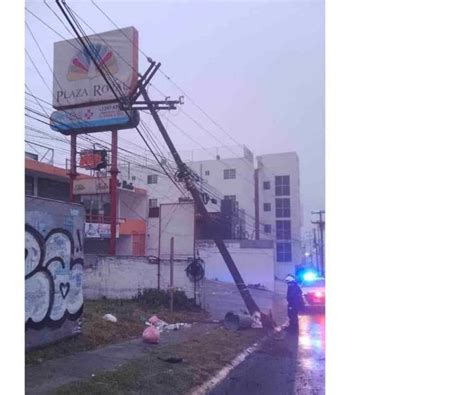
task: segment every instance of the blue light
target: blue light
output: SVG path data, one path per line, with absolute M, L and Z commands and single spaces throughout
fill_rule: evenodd
M 303 279 L 305 282 L 309 282 L 314 281 L 318 278 L 316 273 L 312 271 L 308 271 L 303 274 Z

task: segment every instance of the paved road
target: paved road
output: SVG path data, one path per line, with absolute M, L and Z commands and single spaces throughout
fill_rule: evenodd
M 286 333 L 282 336 L 276 336 L 269 341 L 259 350 L 248 357 L 245 361 L 235 368 L 221 384 L 211 391 L 209 395 L 250 395 L 254 394 L 263 395 L 324 395 L 325 391 L 325 314 L 320 314 L 299 316 L 300 326 L 300 335 L 290 335 Z

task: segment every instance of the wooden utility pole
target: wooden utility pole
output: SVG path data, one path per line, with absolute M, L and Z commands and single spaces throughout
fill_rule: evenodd
M 318 214 L 319 216 L 319 220 L 317 221 L 310 221 L 314 224 L 318 224 L 319 234 L 319 250 L 321 269 L 321 274 L 325 276 L 325 268 L 324 239 L 325 225 L 325 221 L 323 218 L 324 213 L 325 215 L 325 211 L 321 210 L 317 212 L 312 212 L 312 214 Z
M 201 195 L 195 184 L 190 171 L 181 158 L 167 132 L 155 108 L 152 103 L 146 90 L 141 84 L 139 88 L 151 114 L 161 133 L 178 167 L 178 177 L 183 180 L 187 189 L 191 194 L 196 206 L 197 210 L 207 225 L 211 224 L 211 218 L 202 200 Z M 220 236 L 216 235 L 213 239 L 225 262 L 231 274 L 245 304 L 250 314 L 261 313 L 250 292 L 239 272 L 223 240 Z M 267 327 L 272 325 L 267 316 L 261 314 L 262 320 L 262 324 Z

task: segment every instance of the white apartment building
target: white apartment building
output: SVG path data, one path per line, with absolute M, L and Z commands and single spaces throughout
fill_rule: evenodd
M 300 199 L 300 179 L 298 155 L 294 152 L 287 152 L 257 156 L 257 171 L 258 195 L 257 209 L 259 222 L 260 239 L 275 239 L 275 276 L 282 279 L 289 273 L 294 273 L 295 266 L 301 263 L 301 249 L 302 209 Z
M 203 180 L 200 186 L 202 191 L 208 190 L 211 196 L 219 200 L 216 206 L 209 205 L 209 211 L 220 211 L 220 200 L 227 199 L 237 200 L 239 212 L 239 217 L 243 219 L 241 234 L 246 238 L 255 238 L 255 222 L 254 157 L 251 151 L 245 146 L 232 146 L 230 147 L 220 147 L 205 151 L 197 150 L 191 152 L 191 158 L 188 153 L 185 158 L 189 167 Z M 213 158 L 209 158 L 214 151 L 216 156 Z
M 189 151 L 181 154 L 183 160 L 202 180 L 196 184 L 201 191 L 208 194 L 210 199 L 206 206 L 209 212 L 220 212 L 220 201 L 224 199 L 232 199 L 237 201 L 240 214 L 245 220 L 245 230 L 248 238 L 254 238 L 255 211 L 254 170 L 254 156 L 246 146 L 231 146 Z M 164 173 L 160 167 L 153 158 L 146 166 L 132 164 L 125 162 L 119 164 L 121 178 L 133 183 L 137 187 L 147 189 L 149 202 L 149 208 L 157 207 L 161 204 L 178 202 L 183 196 Z
M 253 153 L 246 146 L 232 146 L 182 152 L 183 161 L 201 178 L 198 184 L 201 191 L 208 194 L 210 199 L 207 205 L 208 212 L 220 211 L 222 199 L 237 200 L 241 218 L 245 219 L 240 233 L 245 239 L 267 239 L 275 241 L 275 275 L 279 278 L 283 278 L 289 273 L 294 273 L 295 266 L 301 262 L 301 244 L 302 210 L 300 202 L 299 160 L 296 152 L 280 153 L 257 156 L 255 165 Z M 125 163 L 120 164 L 121 178 L 133 183 L 137 187 L 147 189 L 148 199 L 147 254 L 156 255 L 159 224 L 159 205 L 169 203 L 177 203 L 183 196 L 163 172 L 153 159 L 146 167 Z

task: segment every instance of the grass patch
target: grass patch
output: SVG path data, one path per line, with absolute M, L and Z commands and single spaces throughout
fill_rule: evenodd
M 204 311 L 188 306 L 184 309 L 176 311 L 171 316 L 168 307 L 157 302 L 153 304 L 152 302 L 142 303 L 139 299 L 131 300 L 114 300 L 104 299 L 102 300 L 85 300 L 84 306 L 82 334 L 61 341 L 42 348 L 26 352 L 25 359 L 26 364 L 37 364 L 44 360 L 53 359 L 72 354 L 81 351 L 91 350 L 103 346 L 128 340 L 141 336 L 145 327 L 144 322 L 153 314 L 170 323 L 181 322 L 193 322 L 205 320 L 208 316 Z M 118 323 L 107 322 L 102 318 L 106 313 L 110 313 L 117 317 Z
M 241 352 L 263 336 L 264 332 L 255 328 L 242 331 L 234 332 L 219 328 L 200 338 L 160 348 L 141 358 L 130 362 L 115 370 L 98 374 L 94 378 L 66 385 L 59 388 L 54 392 L 60 394 L 108 394 L 149 393 L 173 395 L 185 393 L 194 387 L 203 383 L 236 357 Z M 170 357 L 183 358 L 183 362 L 174 364 L 162 361 Z

